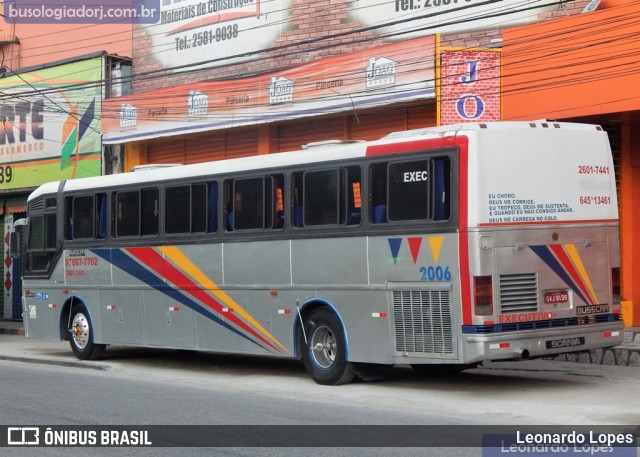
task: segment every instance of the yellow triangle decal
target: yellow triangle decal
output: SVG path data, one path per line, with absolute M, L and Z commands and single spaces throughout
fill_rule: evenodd
M 428 239 L 432 254 L 435 264 L 439 263 L 438 262 L 439 257 L 442 245 L 444 238 L 444 236 L 429 236 Z

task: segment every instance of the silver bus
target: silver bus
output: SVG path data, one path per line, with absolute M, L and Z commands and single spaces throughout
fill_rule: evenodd
M 419 370 L 472 367 L 484 361 L 524 359 L 618 345 L 622 340 L 619 288 L 619 228 L 614 169 L 607 134 L 598 126 L 537 121 L 469 124 L 399 132 L 372 142 L 322 142 L 296 151 L 43 184 L 29 196 L 23 254 L 23 316 L 27 338 L 69 339 L 72 351 L 81 359 L 98 359 L 107 345 L 130 345 L 299 358 L 314 381 L 335 386 L 391 365 L 409 365 Z

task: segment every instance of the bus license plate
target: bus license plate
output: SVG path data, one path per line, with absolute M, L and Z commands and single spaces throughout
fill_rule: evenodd
M 558 304 L 567 303 L 569 300 L 569 295 L 567 290 L 555 290 L 549 291 L 544 292 L 544 304 Z
M 554 349 L 572 347 L 580 346 L 585 344 L 585 337 L 573 337 L 571 338 L 567 338 L 551 340 L 546 341 L 546 349 Z

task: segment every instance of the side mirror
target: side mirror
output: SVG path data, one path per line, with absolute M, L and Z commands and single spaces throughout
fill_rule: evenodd
M 27 225 L 27 219 L 18 219 L 14 224 L 13 229 L 10 233 L 10 254 L 11 258 L 16 259 L 20 257 L 20 240 L 21 236 L 20 227 L 23 227 Z
M 14 230 L 10 232 L 10 255 L 12 259 L 16 259 L 20 257 L 20 235 L 18 231 Z

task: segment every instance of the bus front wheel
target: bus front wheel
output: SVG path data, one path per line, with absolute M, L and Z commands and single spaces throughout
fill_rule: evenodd
M 93 327 L 88 313 L 82 305 L 77 305 L 72 308 L 70 325 L 68 330 L 69 334 L 69 339 L 71 348 L 77 358 L 83 360 L 94 360 L 99 358 L 107 345 L 94 343 L 93 338 Z
M 306 370 L 316 383 L 326 385 L 339 385 L 351 382 L 356 376 L 353 365 L 346 360 L 346 342 L 342 326 L 337 316 L 327 308 L 321 308 L 312 312 L 305 323 L 306 344 L 303 353 L 303 359 Z

